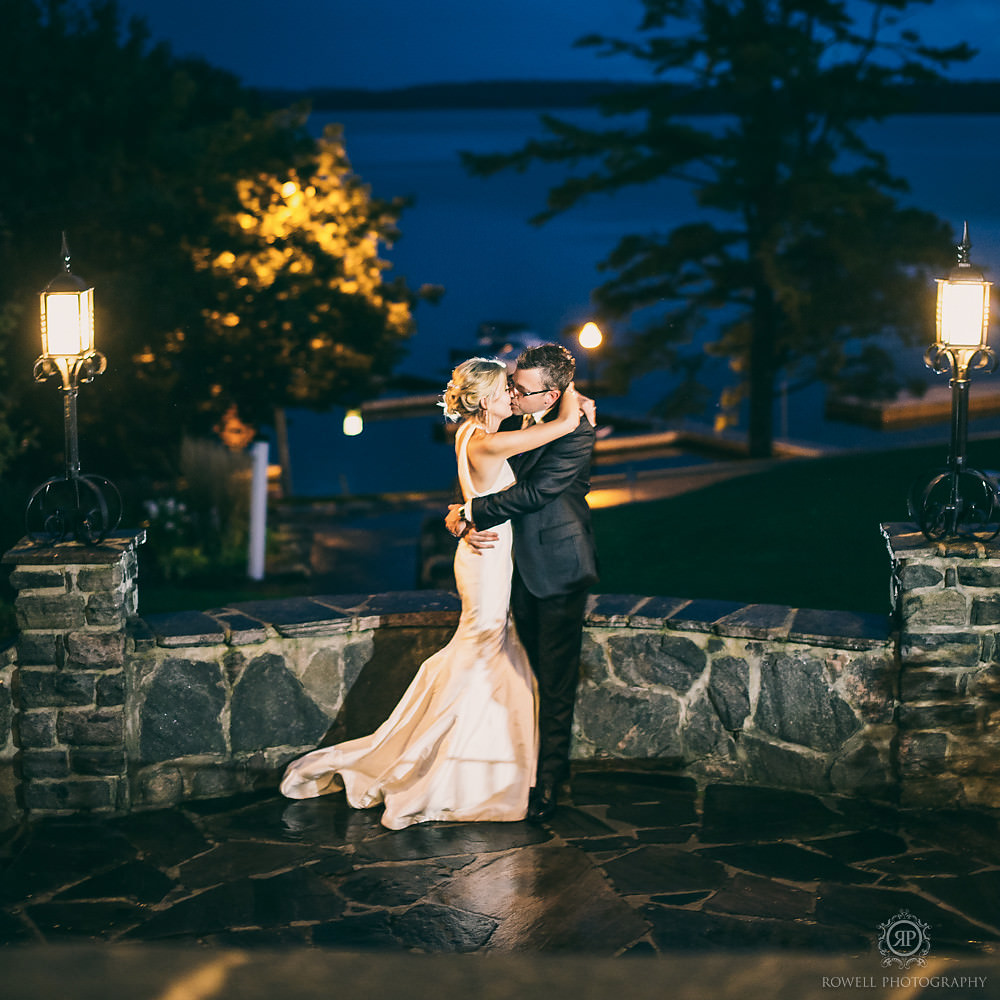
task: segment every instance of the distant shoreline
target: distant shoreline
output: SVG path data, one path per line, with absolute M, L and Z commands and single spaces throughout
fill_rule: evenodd
M 263 95 L 279 107 L 307 100 L 316 111 L 494 109 L 539 109 L 588 107 L 605 97 L 650 84 L 644 81 L 620 82 L 596 80 L 497 80 L 463 83 L 431 84 L 381 90 L 354 88 L 312 88 L 304 90 L 263 90 Z M 1000 81 L 976 80 L 900 88 L 901 113 L 1000 113 Z M 702 114 L 724 113 L 727 109 L 716 95 L 709 93 L 698 95 L 678 88 L 678 95 L 694 101 L 689 111 Z

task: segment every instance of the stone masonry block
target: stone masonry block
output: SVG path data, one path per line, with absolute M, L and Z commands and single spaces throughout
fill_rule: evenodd
M 743 660 L 728 656 L 718 657 L 712 664 L 710 681 L 707 694 L 724 728 L 731 732 L 741 730 L 751 711 L 749 672 L 749 665 Z
M 145 806 L 161 806 L 170 805 L 181 800 L 184 795 L 183 775 L 179 767 L 168 765 L 159 765 L 142 769 L 134 776 L 132 786 L 133 803 Z
M 900 582 L 903 588 L 908 591 L 923 588 L 934 587 L 940 584 L 943 579 L 942 573 L 932 566 L 924 564 L 914 564 L 910 563 L 903 566 L 900 573 Z
M 90 594 L 87 604 L 88 611 L 120 612 L 125 607 L 125 594 L 120 590 L 102 591 Z
M 686 693 L 705 670 L 707 659 L 706 652 L 690 639 L 670 633 L 641 632 L 638 636 L 613 635 L 608 639 L 607 646 L 614 671 L 626 684 L 642 687 L 649 685 L 669 688 L 680 693 Z
M 86 620 L 89 625 L 99 627 L 103 626 L 124 627 L 127 613 L 124 595 L 117 593 L 112 594 L 92 594 L 86 606 Z
M 98 678 L 96 703 L 98 707 L 105 707 L 120 706 L 124 704 L 125 696 L 124 671 L 116 672 L 103 675 Z
M 125 634 L 119 631 L 76 631 L 66 635 L 66 666 L 90 668 L 120 669 L 124 661 L 125 647 Z
M 894 733 L 893 727 L 886 727 L 885 735 L 876 731 L 867 733 L 865 739 L 859 739 L 851 744 L 837 758 L 830 767 L 830 781 L 838 792 L 856 795 L 869 795 L 880 799 L 890 794 L 894 783 L 893 764 L 894 754 L 890 748 Z
M 961 627 L 967 625 L 969 620 L 969 603 L 965 595 L 957 590 L 946 589 L 905 595 L 902 602 L 902 619 L 908 628 L 921 628 L 929 626 L 944 626 L 948 625 Z
M 971 747 L 967 744 L 952 745 L 949 749 L 948 762 L 950 772 L 959 775 L 972 775 L 995 780 L 1000 771 L 1000 747 L 994 735 L 993 739 L 984 739 Z
M 126 572 L 124 567 L 119 563 L 104 566 L 84 567 L 78 570 L 76 582 L 79 590 L 87 592 L 107 592 L 120 589 L 126 578 Z
M 36 708 L 93 705 L 95 698 L 95 675 L 61 671 L 49 671 L 22 669 L 20 673 L 20 698 L 22 706 L 29 709 Z
M 982 698 L 992 701 L 1000 699 L 1000 664 L 993 662 L 970 675 L 967 686 L 969 696 Z
M 866 725 L 890 723 L 894 719 L 898 695 L 899 671 L 894 649 L 860 653 L 849 653 L 830 656 L 826 661 L 826 667 L 834 681 L 834 687 Z
M 24 790 L 24 803 L 30 812 L 47 812 L 87 810 L 107 811 L 115 805 L 117 788 L 120 779 L 112 778 L 96 778 L 74 781 L 29 781 Z
M 55 568 L 20 567 L 13 570 L 10 575 L 10 586 L 18 592 L 29 590 L 50 589 L 67 590 L 67 581 L 65 573 L 61 569 Z
M 973 599 L 971 621 L 971 625 L 995 625 L 1000 623 L 1000 595 L 986 599 Z
M 56 596 L 26 596 L 20 593 L 15 604 L 15 614 L 18 628 L 22 630 L 48 630 L 80 628 L 86 623 L 84 598 L 78 594 L 68 594 Z
M 771 742 L 754 731 L 748 731 L 741 738 L 741 745 L 746 758 L 748 776 L 754 781 L 761 783 L 773 783 L 779 787 L 808 789 L 818 791 L 827 791 L 831 789 L 824 756 L 798 747 Z
M 75 746 L 112 746 L 122 742 L 124 733 L 123 714 L 120 709 L 96 709 L 91 711 L 79 710 L 65 710 L 59 713 L 57 725 L 57 736 L 61 742 Z
M 22 750 L 21 759 L 21 765 L 22 777 L 26 780 L 54 778 L 65 778 L 71 775 L 66 751 L 61 749 L 46 750 L 36 749 Z
M 125 774 L 127 768 L 124 748 L 118 749 L 106 749 L 84 748 L 86 749 L 71 749 L 69 756 L 70 769 L 73 774 L 83 776 L 116 776 Z
M 265 654 L 256 658 L 247 666 L 232 696 L 230 729 L 232 749 L 236 751 L 262 749 L 269 746 L 300 745 L 318 741 L 329 727 L 327 716 L 312 703 L 301 684 L 287 668 L 282 658 L 274 654 Z
M 967 670 L 960 671 L 952 669 L 907 667 L 902 673 L 900 683 L 900 694 L 903 702 L 924 701 L 937 701 L 946 698 L 961 697 L 971 671 Z
M 973 667 L 979 664 L 981 649 L 980 637 L 977 633 L 959 631 L 936 633 L 921 633 L 903 632 L 900 644 L 900 655 L 903 664 L 916 666 Z
M 958 581 L 964 586 L 1000 589 L 1000 563 L 986 566 L 958 566 Z
M 242 782 L 240 774 L 231 768 L 224 766 L 213 766 L 207 763 L 189 772 L 188 777 L 191 796 L 197 798 L 219 798 L 234 795 L 246 790 Z
M 899 723 L 902 730 L 950 730 L 954 736 L 956 729 L 977 731 L 981 728 L 980 709 L 976 703 L 967 701 L 958 703 L 902 704 L 899 710 Z
M 19 634 L 17 641 L 17 649 L 18 661 L 21 666 L 54 665 L 61 665 L 63 660 L 63 632 L 24 632 Z
M 832 751 L 840 746 L 862 726 L 850 705 L 832 689 L 832 683 L 820 660 L 806 655 L 767 654 L 760 664 L 760 691 L 754 718 L 755 728 L 782 741 L 820 751 Z
M 940 732 L 916 732 L 905 734 L 900 743 L 899 757 L 901 772 L 906 776 L 924 776 L 941 774 L 945 769 L 949 742 L 947 734 Z
M 146 696 L 140 710 L 140 760 L 147 763 L 206 753 L 223 753 L 226 747 L 222 724 L 227 693 L 219 664 L 171 658 L 164 662 L 146 689 Z
M 56 712 L 49 710 L 21 712 L 17 719 L 18 742 L 22 748 L 43 747 L 53 746 L 56 741 Z

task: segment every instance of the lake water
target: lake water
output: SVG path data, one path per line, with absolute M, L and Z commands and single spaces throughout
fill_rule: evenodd
M 475 330 L 483 320 L 520 320 L 545 339 L 555 339 L 589 319 L 589 291 L 604 279 L 596 266 L 624 233 L 666 229 L 696 215 L 687 185 L 665 181 L 590 201 L 538 228 L 526 221 L 544 206 L 545 193 L 564 175 L 562 167 L 534 167 L 524 174 L 507 171 L 486 179 L 469 176 L 461 166 L 458 151 L 491 152 L 516 149 L 540 130 L 537 111 L 508 110 L 463 111 L 353 112 L 314 115 L 310 123 L 317 135 L 328 121 L 341 122 L 352 167 L 378 197 L 412 196 L 416 203 L 401 216 L 402 239 L 383 254 L 414 289 L 425 283 L 443 285 L 447 291 L 441 303 L 417 307 L 418 331 L 399 370 L 446 383 L 451 349 L 476 353 Z M 912 186 L 907 199 L 949 221 L 960 239 L 962 221 L 969 219 L 973 261 L 990 274 L 1000 263 L 1000 206 L 994 188 L 1000 172 L 1000 147 L 992 137 L 1000 115 L 899 116 L 867 130 L 869 141 L 888 155 L 892 169 Z M 313 495 L 440 489 L 453 477 L 453 453 L 434 431 L 440 417 L 368 422 L 360 437 L 344 438 L 340 429 L 343 412 L 289 414 L 294 493 Z M 839 446 L 882 447 L 917 440 L 948 442 L 948 424 L 906 432 L 879 432 L 823 419 L 821 392 L 793 395 L 779 411 L 778 430 L 792 439 Z M 669 387 L 669 375 L 659 373 L 633 385 L 627 399 L 600 400 L 600 412 L 640 414 Z M 555 112 L 563 118 L 596 125 L 596 113 L 575 109 Z M 1000 429 L 1000 419 L 971 423 L 970 432 Z M 921 369 L 919 350 L 907 367 Z

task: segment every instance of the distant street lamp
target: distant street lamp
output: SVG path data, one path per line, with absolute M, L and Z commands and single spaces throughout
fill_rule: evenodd
M 970 239 L 966 222 L 961 245 L 957 245 L 958 263 L 946 278 L 937 279 L 936 340 L 925 352 L 925 364 L 937 373 L 951 372 L 951 443 L 947 467 L 935 470 L 926 482 L 922 479 L 910 489 L 909 508 L 924 535 L 932 541 L 954 536 L 987 541 L 1000 533 L 999 506 L 997 484 L 981 472 L 966 465 L 969 383 L 970 370 L 996 371 L 998 357 L 987 343 L 991 283 L 969 261 Z
M 363 431 L 363 418 L 361 408 L 351 408 L 346 411 L 342 426 L 344 436 L 355 436 L 360 435 Z
M 586 350 L 588 381 L 588 390 L 593 392 L 594 380 L 593 352 L 603 343 L 603 334 L 596 323 L 589 321 L 581 328 L 578 337 L 580 345 Z
M 96 544 L 118 525 L 122 511 L 120 496 L 115 486 L 101 476 L 81 475 L 78 445 L 77 418 L 77 397 L 79 385 L 89 382 L 106 369 L 106 357 L 94 349 L 94 324 L 93 287 L 70 271 L 70 257 L 64 233 L 61 252 L 64 268 L 40 294 L 40 313 L 42 353 L 35 362 L 33 375 L 40 383 L 55 375 L 60 375 L 64 406 L 65 472 L 62 477 L 54 477 L 36 488 L 29 499 L 26 512 L 26 531 L 33 541 L 61 542 L 71 535 L 82 544 Z

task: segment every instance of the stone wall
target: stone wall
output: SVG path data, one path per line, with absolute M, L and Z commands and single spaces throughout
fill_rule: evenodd
M 581 758 L 602 757 L 666 759 L 693 775 L 796 788 L 893 798 L 897 782 L 894 755 L 898 662 L 887 616 L 817 611 L 779 606 L 651 598 L 603 597 L 594 600 L 585 634 L 582 683 L 577 702 L 575 755 Z
M 956 804 L 996 807 L 1000 804 L 1000 640 L 1000 546 L 999 542 L 955 541 L 929 542 L 912 524 L 885 524 L 883 528 L 894 566 L 893 584 L 899 615 L 901 659 L 902 657 L 899 761 L 903 802 L 946 806 Z
M 119 811 L 129 807 L 128 768 L 124 745 L 126 622 L 137 614 L 137 547 L 144 539 L 144 533 L 123 533 L 96 547 L 67 542 L 56 546 L 35 545 L 25 539 L 3 557 L 5 563 L 14 567 L 9 581 L 17 593 L 15 611 L 18 634 L 15 650 L 17 666 L 10 679 L 13 696 L 10 724 L 19 788 L 19 804 L 30 813 L 88 810 Z
M 727 603 L 624 596 L 593 596 L 588 610 L 581 689 L 576 716 L 574 758 L 663 759 L 691 773 L 813 789 L 892 796 L 895 782 L 892 748 L 897 668 L 887 618 Z M 244 603 L 213 611 L 148 616 L 131 624 L 126 670 L 126 754 L 130 762 L 130 801 L 133 806 L 163 805 L 189 798 L 230 794 L 262 785 L 275 785 L 286 762 L 310 748 L 371 732 L 389 713 L 424 658 L 446 643 L 457 623 L 459 604 L 451 593 L 420 591 L 367 596 L 339 595 Z
M 16 792 L 18 780 L 15 771 L 15 760 L 17 749 L 14 740 L 14 717 L 13 688 L 16 671 L 16 647 L 12 643 L 0 651 L 0 831 L 13 825 L 19 820 L 20 816 Z
M 457 622 L 458 602 L 450 593 L 427 591 L 373 595 L 334 595 L 244 603 L 206 612 L 137 616 L 135 569 L 140 535 L 124 535 L 96 547 L 20 545 L 3 557 L 13 568 L 19 638 L 0 666 L 0 815 L 126 810 L 274 785 L 288 760 L 318 745 L 368 733 L 385 718 L 425 657 L 446 643 Z M 597 594 L 589 604 L 573 753 L 578 758 L 658 759 L 699 777 L 853 794 L 912 804 L 997 806 L 997 707 L 1000 702 L 1000 545 L 971 543 L 932 546 L 910 525 L 885 525 L 894 585 L 895 617 L 727 602 Z

